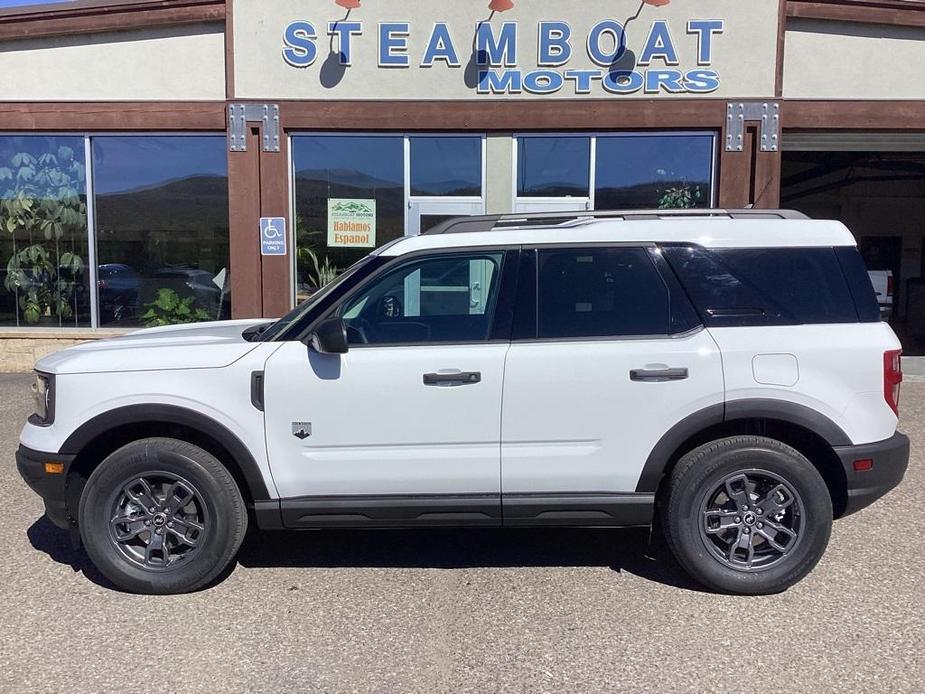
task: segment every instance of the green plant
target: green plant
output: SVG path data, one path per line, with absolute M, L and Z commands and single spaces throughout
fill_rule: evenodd
M 685 183 L 680 185 L 671 187 L 664 189 L 658 203 L 658 209 L 687 209 L 695 207 L 702 201 L 703 195 L 700 186 L 692 186 L 689 184 Z
M 157 293 L 155 300 L 145 304 L 147 311 L 142 317 L 147 327 L 156 327 L 175 324 L 199 322 L 209 320 L 211 317 L 208 312 L 200 308 L 193 308 L 192 304 L 196 301 L 194 297 L 181 298 L 174 290 L 167 288 L 160 288 Z
M 5 188 L 0 196 L 0 228 L 13 236 L 13 253 L 7 262 L 6 289 L 16 294 L 18 307 L 24 321 L 32 325 L 46 315 L 57 316 L 60 322 L 74 315 L 77 288 L 84 270 L 84 261 L 77 252 L 77 242 L 86 235 L 86 204 L 79 195 L 85 176 L 84 166 L 77 160 L 73 148 L 62 145 L 51 151 L 35 156 L 27 152 L 13 154 L 6 165 L 0 165 L 0 182 Z M 23 248 L 18 246 L 24 235 L 26 244 Z
M 340 271 L 338 267 L 333 264 L 327 256 L 322 263 L 316 254 L 311 248 L 300 248 L 299 253 L 303 262 L 307 259 L 311 263 L 314 274 L 311 278 L 317 289 L 320 289 L 335 279 L 338 275 Z

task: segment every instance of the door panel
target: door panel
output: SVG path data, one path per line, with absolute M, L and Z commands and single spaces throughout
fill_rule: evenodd
M 287 342 L 268 360 L 265 373 L 266 428 L 269 460 L 278 489 L 284 498 L 319 495 L 499 494 L 501 387 L 507 344 L 374 347 L 355 347 L 344 355 L 320 355 L 299 342 Z M 462 384 L 453 382 L 456 372 L 479 374 L 479 380 Z M 310 435 L 300 439 L 292 433 L 300 424 L 310 424 Z M 447 379 L 426 386 L 424 374 L 445 374 Z
M 703 408 L 723 402 L 723 377 L 719 350 L 707 330 L 685 336 L 651 339 L 529 342 L 513 344 L 506 359 L 502 429 L 502 489 L 506 499 L 508 494 L 582 492 L 633 493 L 648 455 L 665 432 L 683 418 Z M 632 380 L 631 371 L 655 372 L 652 379 Z M 668 370 L 677 377 L 661 378 L 656 376 Z M 680 369 L 687 369 L 687 377 L 680 377 Z

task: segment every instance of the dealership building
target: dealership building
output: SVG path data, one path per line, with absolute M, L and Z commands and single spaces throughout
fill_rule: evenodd
M 895 295 L 894 324 L 911 352 L 925 339 L 925 2 L 918 0 L 593 0 L 582 2 L 538 0 L 77 0 L 0 10 L 0 336 L 0 370 L 29 370 L 35 358 L 62 346 L 159 322 L 281 315 L 373 248 L 459 215 L 640 208 L 785 207 L 846 222 L 856 235 L 870 270 L 891 270 Z

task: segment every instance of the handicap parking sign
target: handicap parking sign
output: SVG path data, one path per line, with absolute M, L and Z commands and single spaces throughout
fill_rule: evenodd
M 266 256 L 282 256 L 286 255 L 286 221 L 284 217 L 261 217 L 260 222 L 261 255 Z

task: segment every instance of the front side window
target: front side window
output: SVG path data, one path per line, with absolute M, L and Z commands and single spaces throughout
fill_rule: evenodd
M 346 321 L 350 345 L 453 343 L 485 341 L 489 338 L 500 281 L 503 251 L 476 254 L 444 255 L 411 261 L 373 280 L 348 299 L 337 312 Z
M 85 138 L 70 136 L 0 136 L 0 272 L 3 280 L 0 286 L 0 326 L 89 327 L 91 316 L 90 278 L 86 188 Z
M 226 141 L 223 136 L 110 136 L 92 138 L 98 258 L 99 325 L 117 327 L 219 320 L 230 317 L 229 273 L 229 210 Z
M 645 248 L 611 248 L 540 249 L 537 261 L 537 337 L 542 338 L 568 338 L 667 335 L 669 331 L 669 293 Z

